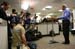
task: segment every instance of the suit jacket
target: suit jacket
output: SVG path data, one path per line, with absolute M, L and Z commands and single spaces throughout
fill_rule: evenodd
M 5 19 L 3 20 L 8 20 L 7 16 L 4 10 L 2 10 L 4 9 L 0 7 L 0 18 Z

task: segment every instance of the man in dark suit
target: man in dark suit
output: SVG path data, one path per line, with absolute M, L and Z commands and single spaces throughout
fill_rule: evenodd
M 8 49 L 11 49 L 11 45 L 10 40 L 12 39 L 9 38 L 11 35 L 9 28 L 9 26 L 8 22 L 9 18 L 6 13 L 5 11 L 9 9 L 9 3 L 7 2 L 3 2 L 0 6 L 0 18 L 1 18 L 7 21 L 7 25 L 8 37 Z
M 3 20 L 8 20 L 7 16 L 5 11 L 8 10 L 9 6 L 9 3 L 5 2 L 3 2 L 0 6 L 0 18 L 5 19 Z

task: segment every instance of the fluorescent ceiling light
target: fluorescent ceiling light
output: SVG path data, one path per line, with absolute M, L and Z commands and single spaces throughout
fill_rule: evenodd
M 59 10 L 57 11 L 62 12 L 64 10 Z
M 30 2 L 30 6 L 34 6 L 38 3 L 36 1 L 32 0 L 28 1 Z
M 49 8 L 49 9 L 53 7 L 51 6 L 47 6 L 44 8 Z
M 53 7 L 51 6 L 47 6 L 42 9 L 42 10 L 51 9 Z
M 28 3 L 30 7 L 31 7 L 35 6 L 38 2 L 34 0 L 22 0 L 21 4 L 22 3 L 23 4 L 27 4 Z
M 23 2 L 21 6 L 21 7 L 23 10 L 27 10 L 29 6 L 29 2 Z

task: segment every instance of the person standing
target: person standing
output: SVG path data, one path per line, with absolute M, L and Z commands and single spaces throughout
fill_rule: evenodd
M 26 16 L 25 25 L 26 27 L 25 28 L 26 30 L 29 29 L 31 22 L 31 14 L 28 12 L 26 12 Z
M 19 16 L 22 22 L 23 27 L 25 28 L 25 25 L 26 15 L 24 10 L 21 11 Z
M 0 5 L 0 18 L 1 18 L 7 21 L 7 26 L 8 38 L 8 49 L 11 49 L 11 45 L 10 40 L 12 40 L 8 37 L 11 36 L 11 34 L 9 30 L 9 26 L 8 21 L 10 18 L 7 16 L 6 11 L 7 10 L 8 10 L 10 6 L 9 3 L 4 1 L 4 3 L 3 1 Z
M 7 24 L 8 24 L 8 42 L 9 44 L 7 45 L 11 47 L 12 43 L 12 28 L 13 30 L 12 22 L 14 22 L 20 19 L 19 18 L 17 15 L 16 9 L 12 9 L 12 14 L 8 17 L 10 18 Z
M 13 27 L 12 28 L 12 24 L 13 20 L 14 22 L 21 19 L 19 17 L 17 14 L 16 9 L 12 9 L 12 13 L 9 18 L 10 18 L 10 24 L 9 22 L 11 30 Z
M 65 4 L 63 5 L 62 6 L 63 13 L 62 16 L 57 19 L 62 19 L 62 23 L 63 31 L 63 35 L 65 40 L 66 41 L 62 43 L 65 44 L 70 44 L 69 36 L 69 32 L 70 20 L 70 13 L 71 15 L 70 11 Z
M 3 20 L 8 20 L 8 18 L 5 11 L 9 9 L 9 3 L 7 2 L 3 2 L 0 6 L 0 18 L 5 19 Z

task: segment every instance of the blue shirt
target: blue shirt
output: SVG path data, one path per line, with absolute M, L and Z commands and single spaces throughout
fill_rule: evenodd
M 65 9 L 63 12 L 63 15 L 58 19 L 69 20 L 70 20 L 70 14 L 71 14 L 69 9 Z

